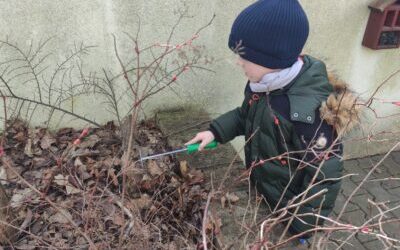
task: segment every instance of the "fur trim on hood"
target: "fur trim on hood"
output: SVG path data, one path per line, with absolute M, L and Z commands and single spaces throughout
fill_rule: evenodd
M 334 93 L 330 94 L 327 100 L 321 104 L 320 111 L 321 119 L 325 119 L 328 124 L 333 126 L 339 136 L 343 135 L 359 124 L 360 118 L 361 106 L 357 104 L 357 97 L 354 92 L 350 90 L 347 84 L 339 79 L 331 73 L 329 73 L 328 78 L 334 89 Z

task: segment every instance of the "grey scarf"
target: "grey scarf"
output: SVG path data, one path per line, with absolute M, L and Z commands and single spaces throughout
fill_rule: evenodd
M 282 70 L 266 74 L 262 78 L 260 82 L 256 83 L 250 81 L 250 87 L 253 92 L 261 93 L 262 92 L 270 92 L 279 89 L 281 89 L 290 83 L 299 73 L 304 63 L 300 57 L 291 67 L 283 69 Z

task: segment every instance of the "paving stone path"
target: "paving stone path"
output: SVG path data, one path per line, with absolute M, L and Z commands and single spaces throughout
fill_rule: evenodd
M 209 211 L 216 218 L 220 218 L 222 222 L 221 232 L 215 241 L 217 245 L 232 249 L 245 249 L 246 244 L 252 242 L 258 237 L 259 223 L 267 214 L 268 209 L 257 197 L 254 190 L 248 185 L 247 181 L 241 181 L 237 179 L 244 170 L 243 163 L 238 157 L 235 161 L 236 152 L 230 144 L 219 146 L 217 150 L 189 155 L 181 154 L 177 156 L 180 161 L 187 160 L 189 167 L 200 169 L 205 173 L 209 185 L 217 189 L 227 173 L 228 177 L 223 183 L 224 189 L 234 193 L 239 197 L 239 201 L 233 204 L 222 207 L 219 201 L 212 202 Z M 386 210 L 400 205 L 400 152 L 393 152 L 372 172 L 368 179 L 354 195 L 344 212 L 340 220 L 341 222 L 359 226 L 379 212 L 378 208 L 371 204 L 368 200 L 381 204 L 379 208 Z M 158 123 L 172 147 L 179 147 L 198 132 L 207 128 L 210 119 L 205 111 L 189 109 L 181 110 L 170 110 L 157 113 Z M 342 209 L 345 202 L 368 173 L 384 156 L 380 155 L 364 158 L 345 161 L 345 174 L 355 174 L 344 180 L 341 191 L 337 199 L 335 207 L 331 217 L 336 218 Z M 375 236 L 359 232 L 355 235 L 340 249 L 368 249 L 373 250 L 385 248 L 382 242 Z M 384 219 L 398 219 L 399 221 L 383 225 L 383 229 L 387 236 L 400 240 L 400 207 L 385 214 Z M 346 232 L 336 232 L 332 236 L 325 249 L 337 249 L 338 244 L 350 235 Z M 286 250 L 299 249 L 308 247 L 291 245 L 280 248 Z

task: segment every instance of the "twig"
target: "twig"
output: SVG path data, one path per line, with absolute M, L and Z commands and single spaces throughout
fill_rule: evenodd
M 110 191 L 106 188 L 104 188 L 104 190 L 108 195 L 112 197 L 113 201 L 121 208 L 130 219 L 130 222 L 126 230 L 124 235 L 127 237 L 129 233 L 135 222 L 134 219 L 135 218 L 131 212 L 130 212 L 128 208 L 126 208 L 120 200 Z
M 35 192 L 59 212 L 67 221 L 73 225 L 76 229 L 88 242 L 92 250 L 93 249 L 98 249 L 88 235 L 81 231 L 81 230 L 77 224 L 61 209 L 54 203 L 45 195 L 44 195 L 37 189 L 28 182 L 15 170 L 13 166 L 11 166 L 2 156 L 2 161 L 3 165 L 7 167 L 15 175 L 26 185 L 33 191 Z
M 206 250 L 208 249 L 207 244 L 207 239 L 206 230 L 207 224 L 208 212 L 208 208 L 210 204 L 211 199 L 213 195 L 213 192 L 210 192 L 208 195 L 207 201 L 206 204 L 204 211 L 203 219 L 202 224 L 202 235 L 203 249 Z
M 400 144 L 400 142 L 399 142 L 395 144 L 385 155 L 369 172 L 360 183 L 353 191 L 350 195 L 348 199 L 346 200 L 344 205 L 337 218 L 339 220 L 343 214 L 347 206 L 351 199 L 360 188 L 368 179 L 379 165 L 389 156 L 391 152 L 395 150 Z
M 366 106 L 369 107 L 372 105 L 372 101 L 374 97 L 379 90 L 381 88 L 391 79 L 396 75 L 399 73 L 400 73 L 400 69 L 399 69 L 393 73 L 386 78 L 375 90 L 372 94 L 371 96 L 365 103 Z
M 223 178 L 218 188 L 218 192 L 220 192 L 222 190 L 224 182 L 225 182 L 228 177 L 229 173 L 230 173 L 233 166 L 236 160 L 239 156 L 240 152 L 242 152 L 244 150 L 244 146 L 243 146 L 240 151 L 237 152 L 228 167 L 227 172 L 226 170 Z M 246 144 L 256 135 L 259 129 L 258 127 L 250 136 L 245 143 Z

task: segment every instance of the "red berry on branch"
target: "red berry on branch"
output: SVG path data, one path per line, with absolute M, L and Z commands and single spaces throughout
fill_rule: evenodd
M 81 142 L 81 140 L 79 138 L 77 139 L 72 143 L 75 145 L 79 145 Z
M 365 233 L 369 233 L 370 231 L 370 229 L 366 226 L 362 228 L 361 231 L 361 232 Z
M 88 135 L 89 129 L 90 128 L 87 128 L 83 129 L 79 137 L 80 138 L 82 138 Z
M 275 125 L 277 125 L 278 127 L 279 123 L 279 120 L 275 115 L 274 120 Z
M 172 81 L 176 81 L 177 80 L 177 76 L 175 74 L 172 79 Z
M 398 102 L 393 102 L 391 103 L 397 106 L 400 106 L 400 101 L 396 101 Z

